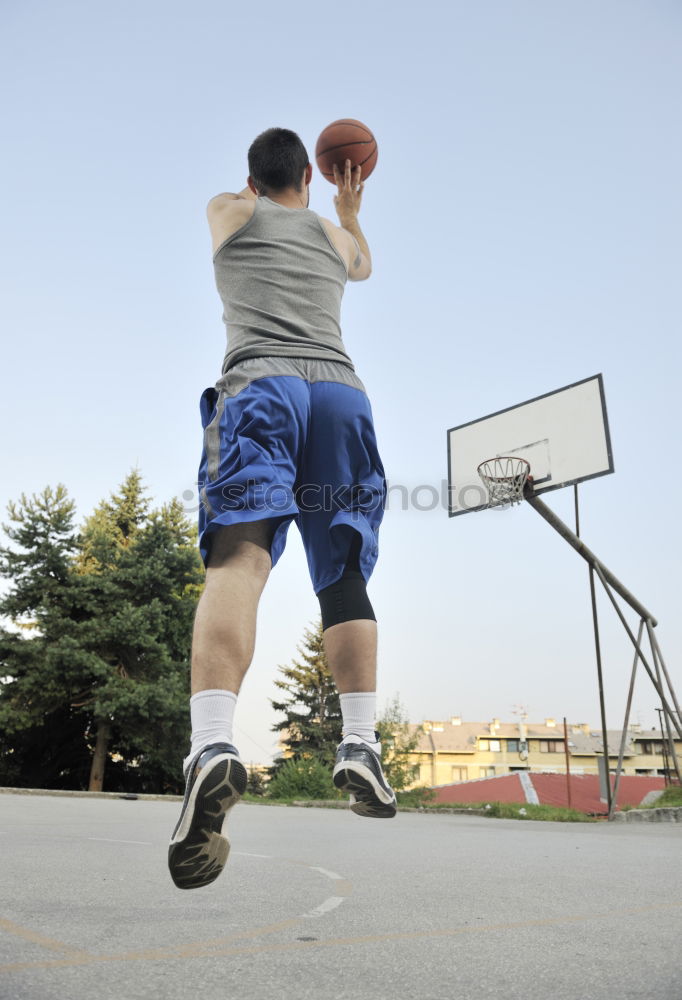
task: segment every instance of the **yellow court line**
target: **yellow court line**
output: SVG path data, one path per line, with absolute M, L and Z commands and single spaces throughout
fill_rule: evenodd
M 18 963 L 0 966 L 0 972 L 7 973 L 32 968 L 55 968 L 104 963 L 158 960 L 167 961 L 174 958 L 209 958 L 302 950 L 394 941 L 415 941 L 433 938 L 443 938 L 537 927 L 548 927 L 576 923 L 669 911 L 682 908 L 681 902 L 612 911 L 570 915 L 560 917 L 508 922 L 477 926 L 468 926 L 422 931 L 393 932 L 304 942 L 298 941 L 275 944 L 251 945 L 228 947 L 221 950 L 202 951 L 198 946 L 180 946 L 169 955 L 170 949 L 155 949 L 144 952 L 133 952 L 116 955 L 90 956 L 84 955 L 70 958 Z
M 50 950 L 59 951 L 63 951 L 75 957 L 82 957 L 91 960 L 96 957 L 81 949 L 43 935 L 28 928 L 26 928 L 5 918 L 0 918 L 0 930 L 3 930 L 10 934 Z
M 271 925 L 267 925 L 199 942 L 189 942 L 183 945 L 169 946 L 147 950 L 137 953 L 129 953 L 126 960 L 154 958 L 195 957 L 206 957 L 214 953 L 213 949 L 227 946 L 232 940 L 247 940 L 271 934 L 294 927 L 301 922 L 301 917 L 296 916 Z M 115 956 L 99 956 L 103 960 L 115 960 Z
M 276 923 L 197 942 L 191 942 L 181 945 L 161 947 L 121 956 L 94 955 L 86 951 L 43 936 L 29 929 L 0 918 L 0 930 L 4 929 L 17 936 L 52 950 L 65 951 L 70 958 L 63 960 L 46 960 L 0 966 L 0 973 L 23 968 L 69 964 L 77 965 L 108 961 L 160 960 L 164 958 L 179 958 L 208 957 L 212 954 L 223 954 L 219 949 L 229 946 L 236 940 L 249 940 L 291 928 L 306 918 L 307 914 L 299 914 Z M 328 877 L 333 876 L 333 884 L 337 895 L 346 897 L 351 895 L 353 887 L 351 882 L 325 870 L 317 868 L 297 859 L 285 858 L 281 861 L 321 873 Z

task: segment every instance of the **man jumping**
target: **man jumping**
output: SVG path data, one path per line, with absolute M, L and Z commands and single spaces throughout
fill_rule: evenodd
M 303 540 L 313 587 L 320 603 L 326 656 L 340 695 L 343 729 L 333 774 L 334 785 L 350 794 L 352 811 L 364 817 L 393 817 L 397 803 L 380 765 L 381 746 L 375 731 L 377 626 L 365 586 L 376 564 L 386 488 L 367 395 L 342 342 L 339 310 L 346 280 L 361 281 L 371 276 L 371 255 L 357 218 L 363 191 L 360 168 L 333 169 L 338 191 L 334 200 L 341 227 L 308 210 L 312 166 L 300 138 L 288 129 L 272 128 L 261 134 L 250 146 L 248 186 L 239 194 L 221 194 L 211 200 L 207 208 L 217 286 L 224 308 L 228 345 L 219 381 L 203 393 L 201 404 L 204 444 L 199 473 L 200 498 L 199 534 L 207 578 L 195 617 L 192 648 L 191 749 L 184 763 L 186 790 L 181 814 L 169 847 L 169 869 L 176 886 L 189 889 L 209 884 L 221 873 L 230 848 L 222 830 L 226 815 L 245 790 L 248 775 L 231 740 L 237 695 L 254 653 L 257 606 L 268 575 L 282 553 L 290 523 L 295 520 Z

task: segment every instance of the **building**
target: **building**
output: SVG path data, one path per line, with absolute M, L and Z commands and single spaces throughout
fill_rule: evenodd
M 412 734 L 421 729 L 417 746 L 411 757 L 417 771 L 413 785 L 435 786 L 526 771 L 537 773 L 566 773 L 567 765 L 563 723 L 551 718 L 545 719 L 544 723 L 519 722 L 507 723 L 495 718 L 490 722 L 465 722 L 457 715 L 446 721 L 425 720 L 421 726 L 410 726 Z M 659 729 L 645 730 L 634 724 L 627 732 L 623 762 L 623 774 L 663 776 L 674 766 L 665 753 L 664 738 Z M 586 724 L 568 724 L 568 769 L 575 775 L 598 775 L 598 759 L 603 756 L 602 733 Z M 621 731 L 608 731 L 609 769 L 614 772 L 617 765 L 621 739 Z M 674 741 L 678 761 L 682 762 L 682 742 L 678 738 Z

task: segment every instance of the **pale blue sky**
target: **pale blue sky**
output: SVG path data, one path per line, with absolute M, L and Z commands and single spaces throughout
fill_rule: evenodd
M 311 154 L 321 127 L 339 117 L 358 117 L 375 130 L 380 162 L 366 189 L 362 220 L 376 264 L 371 281 L 347 288 L 343 316 L 345 342 L 372 398 L 380 444 L 391 483 L 438 485 L 446 474 L 445 429 L 602 371 L 617 472 L 580 488 L 584 539 L 660 619 L 659 639 L 679 688 L 682 627 L 678 606 L 681 541 L 678 510 L 680 318 L 682 7 L 672 0 L 557 0 L 303 6 L 262 2 L 255 8 L 210 0 L 128 0 L 109 6 L 78 0 L 7 0 L 0 12 L 0 74 L 4 151 L 0 165 L 2 330 L 0 510 L 17 495 L 63 481 L 83 516 L 137 464 L 158 503 L 193 488 L 200 447 L 198 397 L 219 375 L 225 342 L 203 209 L 212 194 L 244 186 L 248 143 L 264 128 L 279 124 L 298 131 Z M 403 511 L 392 506 L 382 529 L 381 559 L 369 590 L 381 624 L 380 702 L 399 692 L 412 718 L 508 719 L 514 703 L 527 704 L 532 720 L 552 716 L 599 723 L 586 565 L 531 509 L 448 519 L 446 512 Z M 269 702 L 277 665 L 290 662 L 305 625 L 318 614 L 295 528 L 263 600 L 256 657 L 237 714 L 238 743 L 246 759 L 267 759 L 273 747 Z M 605 605 L 602 621 L 609 723 L 621 724 L 631 651 Z M 635 696 L 635 719 L 654 725 L 655 694 L 641 681 Z M 315 176 L 310 207 L 333 219 L 332 186 Z M 567 520 L 572 514 L 572 491 L 550 494 L 547 501 Z

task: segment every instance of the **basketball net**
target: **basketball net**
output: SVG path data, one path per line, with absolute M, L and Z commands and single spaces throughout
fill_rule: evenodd
M 478 467 L 478 473 L 488 491 L 488 507 L 508 506 L 520 503 L 523 499 L 525 485 L 530 475 L 530 464 L 525 459 L 516 457 L 503 456 L 482 462 Z

